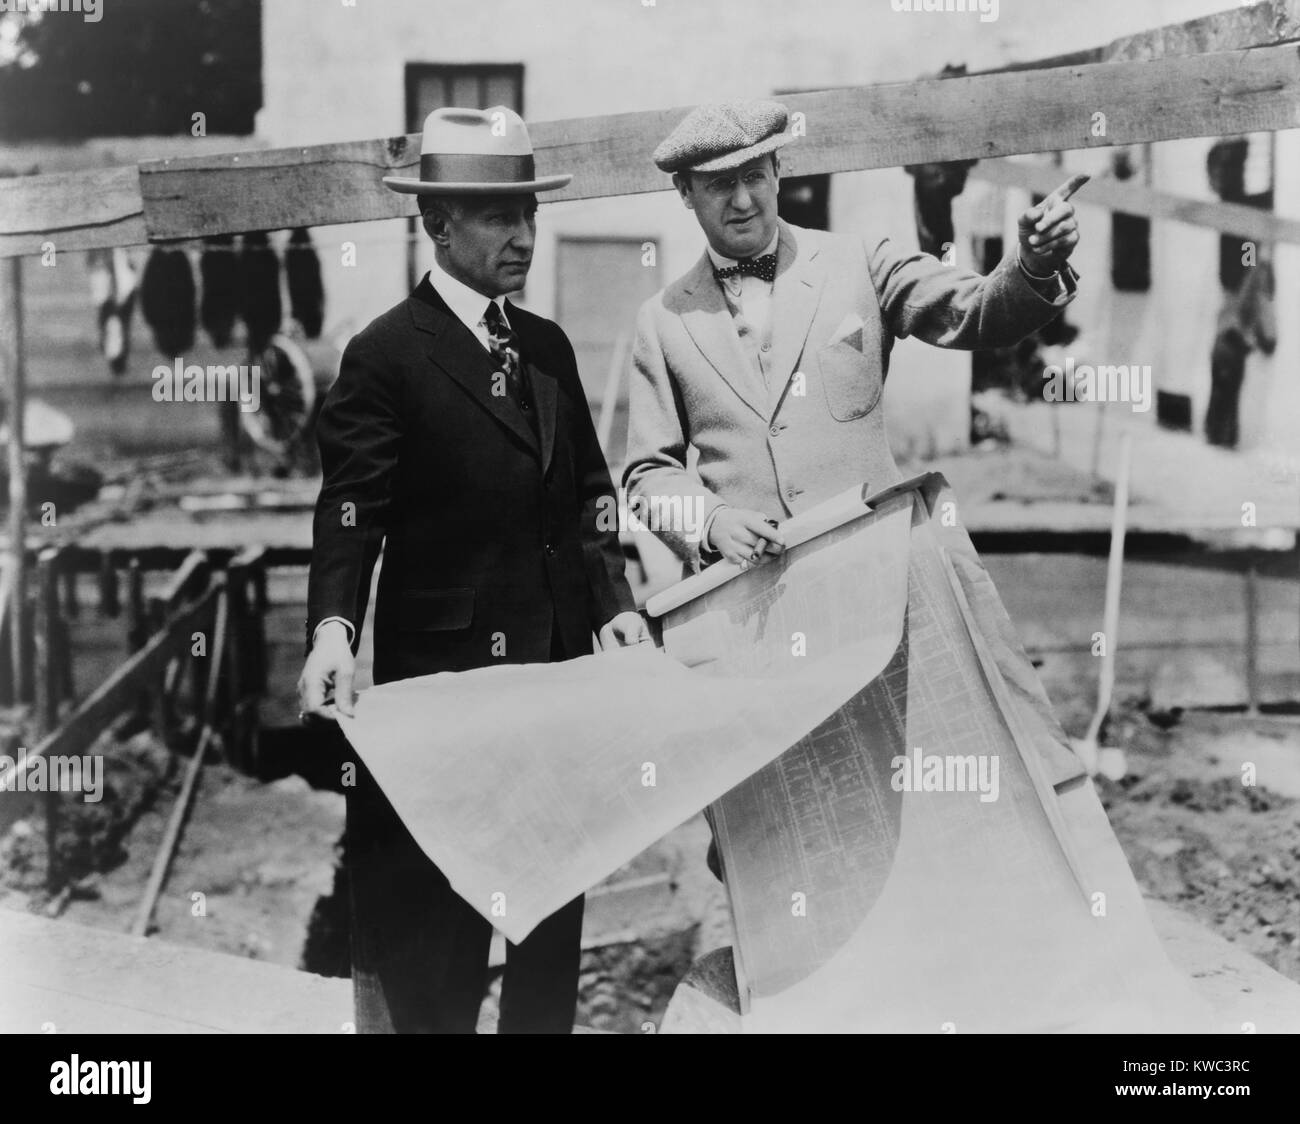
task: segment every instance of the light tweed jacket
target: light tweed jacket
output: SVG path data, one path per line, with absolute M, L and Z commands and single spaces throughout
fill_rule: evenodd
M 780 521 L 864 481 L 874 491 L 901 481 L 885 433 L 881 396 L 894 338 L 912 335 L 943 348 L 980 349 L 1010 345 L 1051 319 L 1073 296 L 1074 274 L 1055 302 L 1044 297 L 1023 277 L 1014 251 L 987 277 L 945 265 L 931 255 L 899 249 L 887 237 L 857 237 L 803 229 L 781 222 L 769 351 L 762 352 L 765 379 L 745 352 L 706 253 L 692 270 L 645 303 L 639 312 L 630 400 L 628 463 L 622 480 L 631 500 L 647 511 L 701 510 L 704 518 L 721 503 L 754 509 Z M 698 538 L 679 526 L 661 528 L 658 533 L 693 570 L 700 567 Z M 687 450 L 691 445 L 699 452 L 695 471 L 687 471 Z

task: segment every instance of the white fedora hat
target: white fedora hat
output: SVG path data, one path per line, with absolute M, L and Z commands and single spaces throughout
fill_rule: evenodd
M 409 194 L 524 194 L 559 189 L 571 182 L 572 175 L 536 177 L 533 148 L 523 118 L 503 105 L 484 110 L 449 108 L 434 110 L 425 120 L 422 139 L 419 178 L 384 176 L 383 183 L 394 191 Z

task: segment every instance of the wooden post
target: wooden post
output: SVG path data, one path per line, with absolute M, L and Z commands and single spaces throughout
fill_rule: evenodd
M 62 677 L 59 664 L 58 548 L 47 548 L 41 552 L 37 564 L 37 594 L 35 624 L 35 724 L 38 740 L 42 740 L 53 732 L 58 726 L 60 688 Z M 57 857 L 57 837 L 59 817 L 59 792 L 52 783 L 46 787 L 44 798 L 47 856 L 47 889 L 53 894 L 59 887 L 60 875 Z
M 248 768 L 248 741 L 246 735 L 246 670 L 248 665 L 249 633 L 249 569 L 244 554 L 230 560 L 227 570 L 226 598 L 228 617 L 227 623 L 228 635 L 225 654 L 225 667 L 218 669 L 225 678 L 228 714 L 223 725 L 226 762 L 241 771 Z
M 245 550 L 231 560 L 227 572 L 228 634 L 226 644 L 226 675 L 228 703 L 230 711 L 227 727 L 227 761 L 244 772 L 255 772 L 259 702 L 265 686 L 261 678 L 264 657 L 261 649 L 265 641 L 261 615 L 260 577 L 264 576 L 265 550 L 262 546 Z
M 1252 553 L 1248 557 L 1244 578 L 1246 631 L 1245 660 L 1247 699 L 1247 715 L 1256 716 L 1259 712 L 1258 654 L 1258 600 L 1256 556 Z
M 10 583 L 11 577 L 6 557 L 0 564 L 0 705 L 8 706 L 15 705 L 17 700 L 12 696 L 13 680 L 7 629 L 11 627 L 12 606 Z
M 248 635 L 250 658 L 246 682 L 252 694 L 249 702 L 247 764 L 248 771 L 256 775 L 261 766 L 260 753 L 260 701 L 265 697 L 268 687 L 268 664 L 266 618 L 268 610 L 268 575 L 264 550 L 259 552 L 251 567 L 250 613 Z
M 64 617 L 69 620 L 78 620 L 80 607 L 78 597 L 78 574 L 76 566 L 66 563 L 61 567 L 62 603 Z
M 60 665 L 58 584 L 59 548 L 50 547 L 42 550 L 38 557 L 36 575 L 37 593 L 34 638 L 36 676 L 34 685 L 35 715 L 38 737 L 42 738 L 54 730 L 58 723 L 58 707 L 62 677 Z
M 10 628 L 14 699 L 17 705 L 29 697 L 28 670 L 26 665 L 28 621 L 26 615 L 26 477 L 24 460 L 25 380 L 22 322 L 22 264 L 20 258 L 13 258 L 0 272 L 0 377 L 7 382 L 8 402 L 9 540 L 10 588 L 13 606 Z
M 132 655 L 144 648 L 149 632 L 149 627 L 143 589 L 143 574 L 138 557 L 129 558 L 127 566 L 126 621 L 126 642 L 128 654 Z M 135 708 L 136 722 L 146 722 L 151 709 L 149 692 L 142 690 L 137 697 Z
M 220 415 L 223 445 L 223 457 L 225 466 L 228 472 L 237 473 L 242 470 L 241 440 L 241 428 L 239 414 L 240 408 L 238 403 L 232 401 L 222 406 Z
M 111 551 L 106 550 L 101 553 L 99 571 L 99 613 L 101 617 L 114 618 L 120 614 L 121 609 L 118 591 L 118 579 Z
M 253 581 L 253 671 L 250 676 L 251 684 L 259 694 L 265 694 L 268 686 L 267 665 L 267 656 L 266 617 L 269 609 L 267 568 L 264 557 L 259 557 L 252 569 Z
M 129 653 L 134 653 L 144 645 L 148 630 L 143 592 L 143 574 L 137 557 L 131 557 L 128 563 L 127 572 L 127 589 L 126 640 Z

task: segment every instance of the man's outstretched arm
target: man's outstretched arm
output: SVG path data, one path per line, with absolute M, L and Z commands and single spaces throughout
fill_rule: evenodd
M 1089 177 L 1078 174 L 1019 217 L 1019 245 L 987 276 L 943 264 L 930 254 L 902 252 L 886 237 L 866 241 L 869 268 L 884 318 L 896 337 L 914 336 L 937 346 L 970 350 L 1009 346 L 1052 319 L 1074 298 L 1078 277 L 1067 261 L 1078 242 L 1078 228 L 1070 198 Z

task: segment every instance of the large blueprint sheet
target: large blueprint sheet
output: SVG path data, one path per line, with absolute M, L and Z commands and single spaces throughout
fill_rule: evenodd
M 872 529 L 860 537 L 841 529 L 842 550 L 813 547 L 793 552 L 742 622 L 754 636 L 742 660 L 715 662 L 718 638 L 732 637 L 739 622 L 727 613 L 697 613 L 671 657 L 650 645 L 548 665 L 506 665 L 399 681 L 362 692 L 354 719 L 341 718 L 342 729 L 423 850 L 443 870 L 458 893 L 512 940 L 519 941 L 543 918 L 623 865 L 646 847 L 786 750 L 877 676 L 897 649 L 906 609 L 910 511 L 899 504 L 890 514 L 872 515 L 858 504 L 857 519 Z M 808 624 L 808 592 L 820 607 L 811 640 L 796 634 Z
M 744 780 L 710 808 L 738 938 L 734 953 L 745 1030 L 756 1031 L 1188 1030 L 1203 1024 L 1204 1010 L 1162 956 L 1125 866 L 1080 854 L 1055 789 L 1083 781 L 983 568 L 961 528 L 943 529 L 943 479 L 933 476 L 880 504 L 882 513 L 902 504 L 915 517 L 909 559 L 907 626 L 883 673 L 779 758 Z M 712 635 L 715 674 L 750 665 L 754 654 L 800 630 L 817 651 L 836 645 L 853 603 L 827 599 L 820 587 L 793 589 L 786 575 L 759 571 L 735 579 L 667 613 L 662 635 L 667 652 L 697 651 L 700 620 L 730 619 L 733 628 Z M 869 585 L 880 570 L 861 566 L 847 548 L 874 533 L 868 520 L 823 535 L 802 547 L 838 560 Z M 766 605 L 772 584 L 788 589 L 782 617 L 774 622 Z

